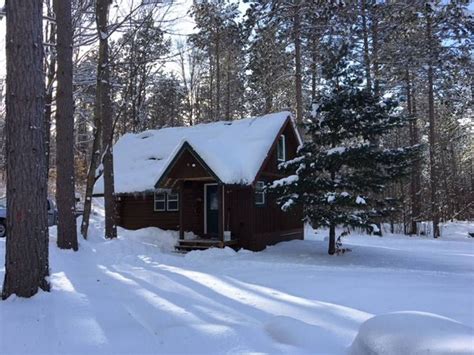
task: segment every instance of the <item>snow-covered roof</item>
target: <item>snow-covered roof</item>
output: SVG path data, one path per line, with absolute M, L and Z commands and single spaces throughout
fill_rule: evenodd
M 115 193 L 129 193 L 153 190 L 156 183 L 181 147 L 187 142 L 224 184 L 251 184 L 254 180 L 268 153 L 278 133 L 288 118 L 292 116 L 290 112 L 281 112 L 262 116 L 232 121 L 223 121 L 186 127 L 176 127 L 151 130 L 136 134 L 126 134 L 120 138 L 114 147 L 114 169 Z M 97 180 L 94 190 L 94 194 L 103 194 L 103 177 Z

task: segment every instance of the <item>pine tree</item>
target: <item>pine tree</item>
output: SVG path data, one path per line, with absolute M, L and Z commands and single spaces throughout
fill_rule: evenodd
M 383 199 L 379 197 L 388 184 L 408 173 L 411 160 L 419 149 L 415 147 L 390 149 L 381 147 L 379 139 L 393 128 L 403 126 L 407 120 L 397 113 L 398 103 L 394 100 L 377 96 L 363 85 L 359 69 L 348 60 L 349 47 L 343 43 L 335 47 L 325 63 L 325 78 L 328 84 L 326 89 L 320 95 L 319 99 L 305 125 L 307 136 L 312 138 L 301 147 L 298 158 L 283 164 L 282 168 L 297 172 L 288 178 L 276 181 L 272 187 L 279 196 L 279 202 L 284 210 L 296 205 L 303 205 L 307 221 L 314 227 L 329 227 L 329 255 L 336 252 L 335 226 L 372 228 L 374 218 L 385 215 L 391 208 L 391 199 Z
M 6 6 L 7 17 L 6 58 L 7 65 L 6 118 L 7 192 L 7 233 L 5 263 L 5 274 L 1 298 L 5 299 L 14 294 L 21 297 L 31 297 L 41 289 L 48 291 L 50 287 L 47 278 L 49 274 L 48 249 L 47 203 L 46 158 L 44 127 L 44 79 L 43 70 L 42 1 L 26 0 L 22 1 L 7 1 Z
M 57 40 L 57 64 L 56 126 L 57 150 L 56 155 L 57 161 L 56 198 L 58 206 L 58 235 L 57 244 L 59 248 L 78 250 L 75 208 L 74 152 L 74 112 L 73 89 L 73 35 L 71 17 L 71 0 L 54 0 L 53 5 L 57 20 L 58 31 Z

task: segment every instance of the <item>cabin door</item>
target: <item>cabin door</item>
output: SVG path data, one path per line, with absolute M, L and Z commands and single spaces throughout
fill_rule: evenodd
M 218 236 L 218 215 L 219 211 L 218 190 L 218 184 L 205 184 L 204 189 L 205 213 L 204 220 L 205 226 L 205 234 L 213 236 Z

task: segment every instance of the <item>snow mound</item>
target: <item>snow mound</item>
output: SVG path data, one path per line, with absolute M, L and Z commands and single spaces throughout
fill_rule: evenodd
M 267 334 L 275 341 L 281 344 L 292 346 L 300 349 L 304 349 L 310 352 L 321 352 L 330 344 L 331 344 L 333 351 L 338 341 L 334 334 L 328 330 L 316 325 L 310 324 L 294 318 L 286 316 L 275 316 L 264 324 L 264 328 Z
M 386 355 L 397 354 L 474 354 L 474 329 L 448 318 L 429 313 L 419 312 L 396 312 L 373 317 L 362 324 L 356 337 L 350 348 L 350 355 L 382 354 Z
M 130 230 L 119 228 L 119 232 L 120 238 L 128 241 L 128 243 L 133 242 L 148 246 L 156 247 L 163 252 L 169 252 L 174 251 L 175 246 L 178 240 L 178 231 L 169 231 L 154 227 L 149 227 L 137 230 Z
M 194 250 L 188 253 L 184 255 L 187 260 L 198 261 L 203 261 L 211 259 L 220 258 L 225 258 L 237 255 L 236 251 L 229 247 L 223 248 L 210 248 L 206 250 Z

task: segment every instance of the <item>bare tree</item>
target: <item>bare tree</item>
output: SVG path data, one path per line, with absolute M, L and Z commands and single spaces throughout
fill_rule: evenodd
M 6 129 L 7 135 L 7 225 L 8 235 L 6 243 L 5 276 L 2 295 L 3 300 L 14 294 L 22 297 L 30 297 L 37 293 L 38 289 L 49 290 L 47 278 L 49 273 L 48 256 L 47 193 L 44 123 L 44 93 L 42 14 L 42 2 L 35 0 L 17 0 L 6 2 L 7 20 L 6 48 L 7 66 Z

